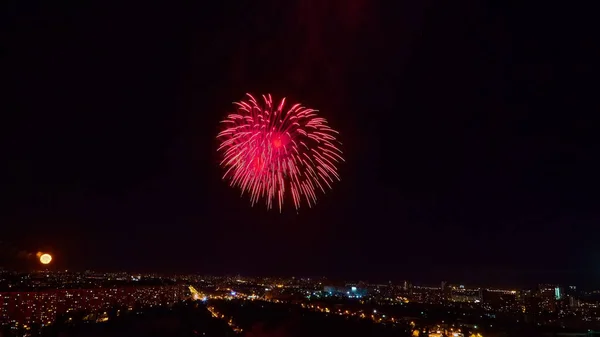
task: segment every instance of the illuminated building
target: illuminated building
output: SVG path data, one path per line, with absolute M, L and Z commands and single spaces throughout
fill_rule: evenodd
M 356 286 L 338 286 L 328 285 L 323 288 L 324 294 L 331 296 L 335 296 L 355 298 L 361 298 L 367 294 L 367 290 Z
M 450 292 L 450 299 L 455 302 L 480 302 L 481 300 L 480 289 L 466 289 L 463 285 L 457 289 L 452 289 Z
M 557 286 L 543 284 L 539 286 L 539 296 L 541 300 L 540 305 L 540 309 L 550 312 L 554 312 L 557 308 L 556 304 L 557 296 Z M 558 294 L 560 294 L 559 290 Z
M 561 288 L 559 287 L 555 287 L 555 296 L 556 300 L 560 300 L 562 299 L 562 295 Z

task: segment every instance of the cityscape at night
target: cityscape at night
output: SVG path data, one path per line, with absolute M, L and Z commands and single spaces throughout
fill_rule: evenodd
M 2 272 L 0 287 L 0 319 L 3 336 L 28 336 L 49 335 L 74 331 L 80 326 L 98 328 L 129 316 L 148 315 L 150 310 L 164 310 L 168 312 L 187 306 L 202 311 L 216 321 L 226 323 L 217 336 L 227 336 L 252 331 L 260 320 L 271 315 L 293 315 L 301 320 L 326 320 L 330 318 L 341 324 L 367 326 L 374 331 L 373 336 L 401 335 L 410 336 L 501 336 L 513 334 L 531 335 L 558 334 L 588 336 L 600 332 L 600 289 L 581 289 L 575 285 L 541 284 L 533 288 L 521 289 L 505 289 L 454 284 L 442 280 L 438 285 L 422 285 L 408 281 L 377 284 L 360 281 L 336 281 L 325 278 L 282 278 L 230 276 L 141 274 L 137 273 L 113 273 L 54 271 L 45 270 L 34 272 Z M 182 330 L 185 326 L 174 326 L 174 330 Z
M 0 337 L 595 337 L 600 337 L 600 112 L 595 85 L 597 78 L 596 9 L 562 2 L 387 0 L 83 1 L 78 2 L 9 0 L 0 12 L 0 79 L 2 83 L 0 149 Z

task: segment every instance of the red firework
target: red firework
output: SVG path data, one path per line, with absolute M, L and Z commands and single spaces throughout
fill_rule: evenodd
M 237 112 L 228 115 L 222 122 L 228 127 L 216 137 L 222 141 L 217 151 L 223 151 L 223 159 L 220 164 L 226 170 L 223 179 L 230 180 L 230 185 L 239 187 L 244 192 L 249 192 L 252 206 L 263 198 L 269 210 L 276 199 L 281 212 L 285 194 L 290 193 L 296 209 L 300 207 L 303 199 L 309 207 L 316 203 L 317 198 L 316 191 L 321 190 L 324 194 L 326 187 L 330 189 L 334 180 L 340 180 L 336 166 L 343 158 L 336 136 L 338 132 L 329 127 L 326 120 L 318 116 L 315 110 L 296 104 L 285 110 L 285 97 L 278 105 L 274 105 L 270 94 L 262 95 L 264 103 L 260 104 L 252 95 L 248 94 L 248 100 L 234 103 L 237 107 Z

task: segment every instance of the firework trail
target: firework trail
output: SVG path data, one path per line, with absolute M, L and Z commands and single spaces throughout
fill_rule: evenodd
M 318 116 L 315 110 L 295 104 L 288 108 L 285 107 L 285 97 L 276 106 L 270 94 L 264 95 L 261 103 L 248 93 L 247 100 L 234 103 L 237 107 L 237 112 L 230 114 L 222 122 L 227 128 L 216 136 L 222 141 L 217 151 L 224 153 L 220 165 L 225 169 L 224 180 L 229 180 L 231 186 L 239 187 L 243 193 L 249 193 L 252 205 L 263 199 L 270 210 L 276 201 L 281 212 L 285 195 L 290 193 L 297 211 L 303 201 L 310 207 L 316 203 L 318 190 L 324 193 L 326 189 L 331 189 L 333 182 L 340 179 L 337 170 L 337 165 L 344 160 L 336 136 L 338 132 L 329 127 L 326 120 Z

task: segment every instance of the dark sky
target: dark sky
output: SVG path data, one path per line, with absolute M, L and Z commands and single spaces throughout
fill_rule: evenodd
M 448 3 L 444 1 L 292 0 L 288 1 L 171 2 L 137 3 L 86 2 L 74 6 L 15 2 L 7 7 L 2 28 L 2 77 L 6 84 L 2 123 L 2 202 L 0 242 L 24 250 L 48 249 L 56 255 L 56 268 L 168 271 L 270 275 L 324 275 L 375 280 L 456 281 L 512 284 L 543 281 L 594 282 L 600 281 L 599 140 L 597 99 L 592 98 L 592 33 L 583 9 L 500 5 L 471 0 Z M 220 121 L 246 92 L 276 94 L 318 109 L 341 134 L 347 161 L 341 168 L 342 181 L 312 209 L 271 211 L 255 206 L 221 180 L 215 138 Z

